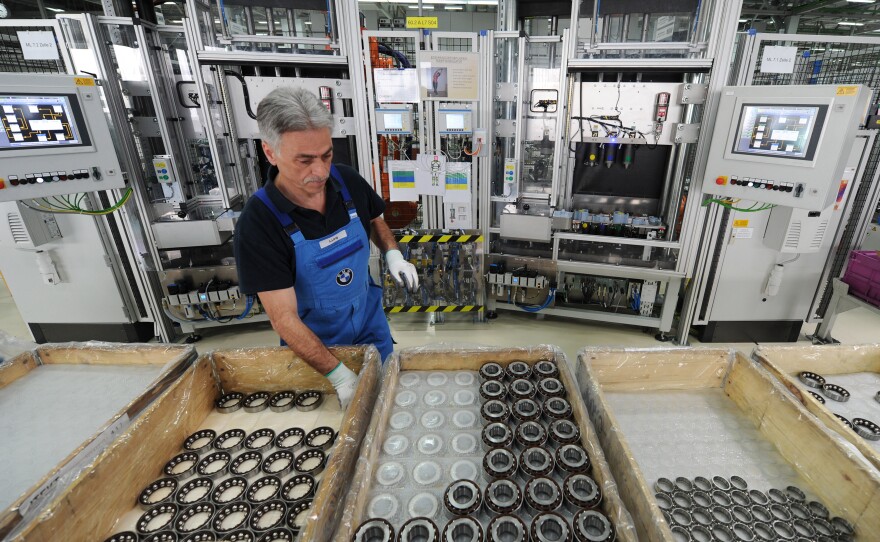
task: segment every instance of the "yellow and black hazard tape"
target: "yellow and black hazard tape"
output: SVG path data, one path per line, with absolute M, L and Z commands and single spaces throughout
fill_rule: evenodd
M 425 235 L 400 235 L 394 236 L 399 243 L 426 243 L 430 242 L 441 243 L 469 243 L 482 242 L 485 238 L 481 235 L 438 235 L 429 234 Z
M 482 312 L 485 306 L 475 305 L 458 306 L 454 305 L 442 306 L 399 306 L 385 307 L 384 310 L 387 313 L 422 313 L 441 312 L 445 313 L 456 312 Z

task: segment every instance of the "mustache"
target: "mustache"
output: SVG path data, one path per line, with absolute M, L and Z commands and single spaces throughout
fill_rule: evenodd
M 314 184 L 326 182 L 329 178 L 330 177 L 312 176 L 308 176 L 310 177 L 306 177 L 303 181 L 304 184 Z

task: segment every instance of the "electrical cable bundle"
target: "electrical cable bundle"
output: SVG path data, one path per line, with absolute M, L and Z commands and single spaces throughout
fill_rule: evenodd
M 761 202 L 757 202 L 747 208 L 741 208 L 734 206 L 740 201 L 739 199 L 735 200 L 729 198 L 721 199 L 709 198 L 704 201 L 704 206 L 710 203 L 714 203 L 731 210 L 741 212 L 758 212 L 771 209 L 777 206 L 774 204 L 763 204 L 759 207 L 755 207 Z
M 87 194 L 83 193 L 74 196 L 70 195 L 52 196 L 48 198 L 31 199 L 29 203 L 22 200 L 22 204 L 31 209 L 39 212 L 63 214 L 77 214 L 98 216 L 111 214 L 127 203 L 133 193 L 133 189 L 129 187 L 117 203 L 105 209 L 92 210 L 81 207 L 86 198 Z

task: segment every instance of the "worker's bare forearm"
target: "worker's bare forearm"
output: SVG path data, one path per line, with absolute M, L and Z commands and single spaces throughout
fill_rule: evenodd
M 381 217 L 371 220 L 371 239 L 376 246 L 380 249 L 383 254 L 388 251 L 394 249 L 398 249 L 398 244 L 393 234 L 385 221 Z
M 275 330 L 293 352 L 317 371 L 325 375 L 334 369 L 339 362 L 321 341 L 299 318 L 294 315 L 285 314 L 270 319 Z

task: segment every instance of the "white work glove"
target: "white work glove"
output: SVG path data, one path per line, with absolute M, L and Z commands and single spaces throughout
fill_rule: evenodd
M 334 387 L 341 407 L 344 412 L 347 408 L 353 397 L 357 383 L 357 375 L 349 369 L 340 361 L 339 364 L 325 376 Z
M 404 259 L 403 256 L 399 250 L 394 249 L 386 252 L 385 256 L 388 269 L 393 279 L 399 284 L 404 285 L 412 291 L 414 291 L 419 287 L 418 273 L 415 266 Z

